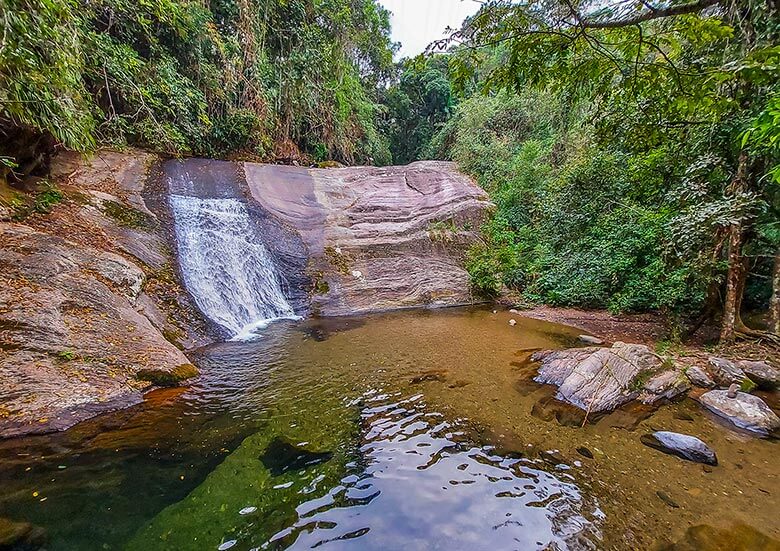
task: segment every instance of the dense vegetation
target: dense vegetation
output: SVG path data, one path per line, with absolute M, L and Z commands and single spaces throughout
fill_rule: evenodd
M 739 316 L 744 298 L 752 308 L 772 308 L 771 332 L 780 334 L 780 79 L 780 16 L 775 5 L 764 1 L 672 3 L 662 9 L 651 4 L 542 2 L 490 1 L 450 39 L 438 44 L 449 50 L 448 77 L 452 93 L 459 101 L 455 113 L 417 154 L 452 158 L 491 193 L 498 210 L 485 232 L 485 242 L 470 252 L 469 267 L 475 288 L 492 297 L 510 289 L 531 302 L 609 308 L 618 311 L 662 309 L 689 331 L 722 312 L 722 339 L 748 336 L 773 337 L 746 327 Z
M 720 315 L 725 341 L 740 336 L 774 337 L 747 327 L 739 317 L 743 305 L 772 311 L 771 333 L 780 334 L 780 13 L 772 0 L 699 0 L 656 3 L 491 0 L 453 36 L 437 44 L 428 55 L 393 65 L 388 13 L 373 0 L 221 0 L 199 3 L 188 0 L 0 0 L 4 28 L 0 58 L 0 155 L 11 178 L 20 179 L 45 169 L 45 155 L 54 144 L 85 151 L 103 144 L 131 144 L 169 153 L 306 162 L 335 160 L 346 163 L 399 164 L 427 158 L 451 158 L 490 192 L 497 208 L 480 244 L 469 251 L 468 264 L 475 290 L 490 297 L 509 292 L 526 301 L 630 311 L 661 309 L 688 331 Z
M 152 0 L 141 2 L 126 0 L 0 0 L 3 31 L 0 55 L 0 153 L 17 165 L 15 173 L 24 175 L 40 169 L 43 143 L 60 143 L 71 149 L 90 150 L 97 144 L 132 144 L 168 153 L 292 160 L 300 157 L 299 148 L 316 160 L 334 159 L 348 163 L 389 162 L 388 146 L 376 131 L 377 91 L 393 70 L 388 13 L 371 0 L 216 0 L 201 3 L 188 0 Z

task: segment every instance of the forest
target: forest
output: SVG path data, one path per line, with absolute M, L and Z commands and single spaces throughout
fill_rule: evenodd
M 447 38 L 432 44 L 424 55 L 395 62 L 389 12 L 374 0 L 0 0 L 3 28 L 0 49 L 0 175 L 18 189 L 45 180 L 50 155 L 61 148 L 86 152 L 102 147 L 134 146 L 173 156 L 193 156 L 327 166 L 404 164 L 423 159 L 450 159 L 488 191 L 496 209 L 466 261 L 475 293 L 488 298 L 509 295 L 518 303 L 608 309 L 614 312 L 662 311 L 673 338 L 685 339 L 706 323 L 718 323 L 722 342 L 742 338 L 780 340 L 780 6 L 772 0 L 700 0 L 653 3 L 489 0 Z M 767 311 L 766 320 L 743 322 L 742 313 Z

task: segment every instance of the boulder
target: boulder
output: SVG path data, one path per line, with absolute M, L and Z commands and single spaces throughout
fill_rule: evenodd
M 780 370 L 770 365 L 764 361 L 759 361 L 741 360 L 735 365 L 740 369 L 760 388 L 770 390 L 780 387 Z
M 687 377 L 693 385 L 704 388 L 713 388 L 717 385 L 708 374 L 701 368 L 697 366 L 690 366 L 685 372 Z
M 611 410 L 631 400 L 641 397 L 644 402 L 652 403 L 661 398 L 672 398 L 685 390 L 687 383 L 679 370 L 665 368 L 661 359 L 645 345 L 617 342 L 610 348 L 591 347 L 537 352 L 532 356 L 532 360 L 541 362 L 536 382 L 558 386 L 557 398 L 591 412 Z
M 658 431 L 652 434 L 643 435 L 640 439 L 643 444 L 664 453 L 677 456 L 690 461 L 714 465 L 718 463 L 715 452 L 700 439 L 689 435 L 666 431 Z
M 728 420 L 738 427 L 762 436 L 767 436 L 780 427 L 780 419 L 761 398 L 744 392 L 737 392 L 735 398 L 728 398 L 728 390 L 712 390 L 699 397 L 702 404 L 716 414 Z
M 745 377 L 745 373 L 731 361 L 726 359 L 712 356 L 707 359 L 712 369 L 712 374 L 715 381 L 719 386 L 727 387 L 733 383 L 741 384 Z

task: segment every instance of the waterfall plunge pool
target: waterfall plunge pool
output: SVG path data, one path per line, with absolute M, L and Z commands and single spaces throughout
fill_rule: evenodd
M 525 360 L 533 349 L 573 345 L 578 330 L 522 318 L 514 328 L 508 324 L 509 314 L 478 308 L 407 311 L 359 317 L 272 324 L 257 341 L 220 343 L 197 351 L 194 358 L 203 375 L 190 387 L 153 391 L 141 406 L 87 421 L 66 432 L 0 442 L 0 516 L 4 522 L 27 523 L 37 529 L 28 549 L 68 550 L 121 549 L 155 550 L 278 549 L 497 549 L 778 549 L 776 507 L 765 505 L 778 497 L 777 442 L 749 439 L 725 429 L 689 399 L 652 412 L 637 408 L 622 409 L 582 428 L 577 412 L 557 404 L 552 389 L 532 383 L 533 367 Z M 712 470 L 641 446 L 639 436 L 655 427 L 698 435 L 716 449 L 721 463 Z M 677 508 L 658 498 L 658 491 L 669 497 Z M 588 448 L 594 458 L 583 457 L 577 448 Z

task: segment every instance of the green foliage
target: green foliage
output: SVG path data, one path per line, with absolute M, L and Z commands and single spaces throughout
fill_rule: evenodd
M 391 72 L 393 47 L 389 40 L 389 14 L 373 0 L 287 0 L 274 2 L 221 0 L 202 5 L 184 0 L 150 0 L 139 3 L 126 0 L 58 1 L 0 0 L 4 42 L 0 51 L 0 132 L 14 136 L 19 126 L 50 135 L 70 149 L 89 150 L 100 144 L 132 144 L 167 153 L 273 158 L 276 144 L 293 142 L 305 152 L 346 162 L 390 162 L 387 143 L 377 132 L 377 98 Z M 23 154 L 8 143 L 0 152 L 12 157 Z

